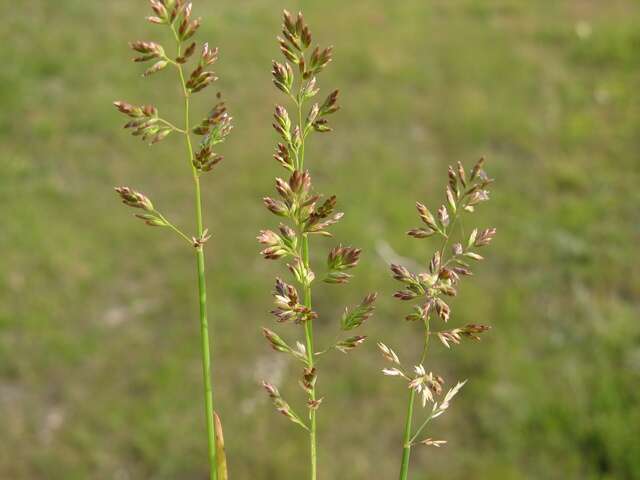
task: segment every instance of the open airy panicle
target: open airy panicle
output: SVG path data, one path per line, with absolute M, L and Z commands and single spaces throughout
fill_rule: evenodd
M 168 49 L 153 41 L 133 41 L 128 45 L 136 54 L 133 62 L 149 64 L 142 76 L 148 77 L 168 68 L 173 68 L 177 74 L 184 104 L 184 122 L 181 127 L 160 116 L 157 107 L 152 105 L 139 106 L 123 101 L 114 102 L 115 108 L 129 118 L 124 127 L 151 144 L 155 144 L 165 139 L 172 133 L 180 134 L 184 139 L 189 169 L 194 183 L 195 199 L 195 232 L 189 236 L 173 224 L 157 210 L 146 196 L 128 187 L 116 187 L 116 192 L 127 206 L 142 210 L 135 215 L 151 226 L 168 227 L 191 246 L 195 254 L 198 277 L 198 291 L 200 318 L 201 347 L 209 463 L 211 480 L 226 480 L 227 476 L 220 420 L 214 411 L 206 295 L 204 245 L 212 236 L 203 224 L 200 177 L 221 162 L 223 157 L 213 149 L 225 140 L 232 128 L 232 120 L 218 92 L 216 103 L 205 118 L 195 126 L 191 126 L 190 109 L 190 98 L 195 94 L 202 91 L 218 79 L 210 67 L 218 59 L 218 49 L 211 49 L 207 43 L 203 44 L 199 56 L 197 42 L 191 40 L 201 25 L 201 19 L 192 17 L 192 2 L 183 0 L 150 0 L 153 15 L 146 18 L 149 22 L 165 27 L 176 47 Z M 191 135 L 200 135 L 202 139 L 196 150 L 192 144 Z M 167 53 L 175 48 L 175 54 Z M 189 74 L 184 70 L 190 68 Z
M 420 444 L 439 447 L 447 442 L 428 438 L 421 440 L 417 439 L 428 423 L 441 415 L 448 409 L 450 402 L 466 382 L 459 382 L 441 398 L 445 383 L 442 377 L 426 370 L 424 366 L 431 336 L 435 335 L 446 348 L 460 344 L 463 338 L 476 340 L 491 327 L 480 324 L 468 324 L 454 329 L 432 330 L 431 319 L 436 318 L 445 324 L 451 320 L 452 314 L 448 299 L 458 294 L 460 279 L 472 275 L 472 263 L 483 260 L 478 250 L 490 244 L 496 233 L 496 228 L 473 229 L 467 237 L 462 226 L 461 215 L 473 213 L 479 204 L 489 199 L 488 187 L 492 182 L 483 169 L 485 159 L 480 159 L 468 173 L 460 162 L 448 168 L 448 180 L 444 194 L 445 202 L 433 211 L 420 202 L 416 204 L 418 215 L 424 225 L 407 231 L 408 236 L 418 239 L 440 237 L 443 243 L 428 259 L 425 272 L 412 272 L 404 266 L 396 264 L 390 266 L 393 278 L 402 284 L 402 288 L 393 295 L 399 300 L 414 302 L 413 310 L 404 318 L 411 322 L 420 322 L 424 327 L 422 356 L 412 372 L 405 370 L 401 365 L 397 355 L 392 349 L 380 342 L 378 346 L 385 360 L 395 365 L 383 369 L 383 374 L 404 379 L 410 391 L 403 440 L 400 480 L 408 479 L 410 451 L 413 445 Z M 427 417 L 417 429 L 413 430 L 414 403 L 416 395 L 420 396 L 423 406 L 432 405 Z
M 261 230 L 257 238 L 264 247 L 260 253 L 267 260 L 284 260 L 296 287 L 277 278 L 274 292 L 275 308 L 272 312 L 278 322 L 296 324 L 303 327 L 304 343 L 298 342 L 296 349 L 289 346 L 284 339 L 269 329 L 263 329 L 264 336 L 275 351 L 291 355 L 303 364 L 303 373 L 299 383 L 306 395 L 308 411 L 305 418 L 295 413 L 272 385 L 264 384 L 278 411 L 309 432 L 310 464 L 310 479 L 317 479 L 317 462 L 316 415 L 322 401 L 317 394 L 317 356 L 333 349 L 346 353 L 363 343 L 366 337 L 362 335 L 351 336 L 337 341 L 327 349 L 318 351 L 314 343 L 313 324 L 318 315 L 311 306 L 311 288 L 316 276 L 310 262 L 309 241 L 312 236 L 332 237 L 330 230 L 344 215 L 337 210 L 337 199 L 335 195 L 324 198 L 315 192 L 309 171 L 305 169 L 305 152 L 306 140 L 311 133 L 331 131 L 327 118 L 338 110 L 338 90 L 332 91 L 324 100 L 314 101 L 319 94 L 318 77 L 331 61 L 332 48 L 311 47 L 312 35 L 301 13 L 295 16 L 285 10 L 283 16 L 282 35 L 277 38 L 284 59 L 272 63 L 273 82 L 277 89 L 284 93 L 292 106 L 291 112 L 282 104 L 274 106 L 273 127 L 279 138 L 273 159 L 286 170 L 286 176 L 275 180 L 276 196 L 263 198 L 264 206 L 282 221 L 277 229 Z M 350 270 L 357 266 L 361 253 L 360 249 L 339 245 L 330 250 L 326 262 L 327 273 L 321 277 L 328 284 L 346 284 L 352 277 Z M 340 321 L 340 330 L 350 331 L 361 326 L 373 313 L 376 294 L 371 293 L 357 307 L 346 309 Z

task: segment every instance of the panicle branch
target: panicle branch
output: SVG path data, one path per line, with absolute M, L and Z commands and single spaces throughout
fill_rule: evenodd
M 124 129 L 130 129 L 133 136 L 140 136 L 143 141 L 149 141 L 150 146 L 165 139 L 168 135 L 174 131 L 184 133 L 184 131 L 158 116 L 158 111 L 156 107 L 152 105 L 135 106 L 123 101 L 117 101 L 113 104 L 119 111 L 132 119 L 124 125 Z
M 293 410 L 290 406 L 281 396 L 277 388 L 273 385 L 265 381 L 263 382 L 263 386 L 274 405 L 277 411 L 290 420 L 306 430 L 310 429 Z

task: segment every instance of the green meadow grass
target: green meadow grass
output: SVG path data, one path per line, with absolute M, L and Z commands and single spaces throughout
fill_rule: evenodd
M 304 435 L 274 413 L 257 381 L 300 373 L 266 346 L 259 327 L 270 324 L 270 290 L 279 266 L 260 259 L 255 234 L 273 221 L 260 202 L 280 170 L 271 157 L 275 136 L 269 125 L 278 94 L 270 83 L 270 60 L 278 55 L 275 41 L 282 8 L 303 9 L 317 41 L 335 45 L 335 58 L 321 85 L 342 89 L 342 111 L 334 118 L 335 133 L 312 140 L 307 154 L 318 190 L 336 194 L 346 215 L 335 236 L 365 249 L 353 289 L 317 288 L 317 342 L 330 341 L 343 304 L 359 301 L 358 292 L 373 288 L 380 292 L 379 311 L 367 326 L 372 341 L 351 355 L 349 368 L 337 352 L 323 360 L 319 389 L 326 398 L 320 411 L 320 477 L 343 480 L 395 478 L 399 461 L 404 393 L 401 383 L 382 377 L 374 340 L 382 336 L 390 346 L 417 352 L 416 327 L 402 320 L 407 307 L 390 299 L 394 286 L 381 253 L 387 247 L 424 263 L 428 245 L 403 234 L 418 223 L 412 203 L 439 201 L 448 163 L 486 156 L 495 184 L 492 201 L 481 208 L 476 220 L 499 231 L 476 277 L 464 283 L 451 321 L 490 323 L 494 328 L 482 343 L 459 346 L 456 356 L 437 347 L 432 366 L 449 381 L 471 378 L 449 414 L 433 424 L 430 435 L 450 440 L 446 448 L 414 450 L 412 479 L 628 479 L 640 477 L 640 272 L 636 245 L 640 237 L 640 5 L 633 0 L 590 1 L 444 0 L 277 2 L 270 0 L 196 0 L 195 11 L 206 19 L 198 37 L 220 47 L 219 84 L 235 117 L 236 128 L 224 146 L 225 163 L 204 180 L 205 224 L 215 235 L 207 245 L 210 306 L 214 334 L 217 405 L 224 424 L 232 479 L 305 479 L 307 451 Z M 3 8 L 0 88 L 0 479 L 205 479 L 207 470 L 193 254 L 167 232 L 145 228 L 120 206 L 111 186 L 125 183 L 144 192 L 177 223 L 192 230 L 192 187 L 178 135 L 150 149 L 125 133 L 111 101 L 155 102 L 169 119 L 181 112 L 175 78 L 167 71 L 143 80 L 127 46 L 128 40 L 157 38 L 167 32 L 144 23 L 145 1 L 27 0 Z M 214 98 L 208 93 L 197 95 L 193 110 L 204 114 Z

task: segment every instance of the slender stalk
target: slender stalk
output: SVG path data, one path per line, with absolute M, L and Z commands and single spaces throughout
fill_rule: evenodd
M 298 169 L 301 170 L 304 168 L 305 144 L 306 134 L 306 130 L 303 123 L 303 114 L 302 110 L 303 108 L 303 104 L 302 100 L 296 100 L 297 109 L 298 117 L 298 125 L 300 129 L 301 133 L 301 141 L 300 148 L 298 154 L 298 160 L 299 162 Z M 302 81 L 301 79 L 300 90 L 302 87 Z
M 316 480 L 317 476 L 317 434 L 316 409 L 312 408 L 309 411 L 310 424 L 309 429 L 310 466 L 310 476 L 311 480 Z M 305 334 L 308 363 L 310 369 L 314 368 L 314 352 L 313 329 L 312 320 L 305 321 Z M 304 235 L 302 240 L 303 262 L 308 269 L 309 264 L 309 245 L 307 235 Z M 311 289 L 308 285 L 304 290 L 304 305 L 310 309 L 312 305 L 311 300 Z M 311 389 L 310 398 L 312 401 L 316 400 L 315 382 Z
M 210 345 L 207 312 L 205 260 L 203 245 L 198 245 L 196 249 L 196 260 L 198 276 L 199 306 L 202 363 L 204 390 L 205 415 L 207 424 L 208 446 L 208 453 L 210 468 L 210 480 L 217 480 L 216 441 L 216 433 L 214 423 L 214 405 L 211 372 L 211 349 Z M 198 172 L 193 164 L 194 153 L 190 135 L 190 96 L 186 84 L 182 66 L 175 64 L 178 70 L 184 98 L 184 133 L 189 162 L 191 166 L 195 190 L 195 200 L 196 232 L 197 238 L 201 238 L 204 230 L 203 226 L 202 205 L 200 181 Z M 177 41 L 179 57 L 181 54 L 181 43 L 173 24 L 171 28 Z
M 411 438 L 409 442 L 411 445 L 416 440 L 422 431 L 431 420 L 432 420 L 433 416 L 431 415 L 430 415 L 415 432 Z
M 158 118 L 158 121 L 166 125 L 171 128 L 177 132 L 182 133 L 187 133 L 182 129 L 181 129 L 170 122 L 164 119 L 160 118 Z M 176 62 L 172 62 L 170 63 L 176 64 Z
M 415 390 L 412 388 L 409 395 L 403 440 L 403 449 L 399 479 L 407 480 L 409 471 L 409 464 L 412 442 L 412 433 L 413 415 L 415 400 Z M 426 329 L 423 350 L 421 355 L 420 364 L 423 364 L 426 358 L 429 343 L 430 331 L 430 324 L 428 316 L 424 323 Z M 425 426 L 423 425 L 420 430 Z
M 310 466 L 310 476 L 311 480 L 317 480 L 317 430 L 316 409 L 311 408 L 309 412 L 309 421 L 310 419 L 309 432 Z M 305 332 L 306 345 L 309 367 L 310 369 L 314 368 L 314 360 L 313 321 L 309 320 L 304 324 Z M 302 260 L 305 268 L 309 269 L 309 243 L 308 234 L 302 235 Z M 302 170 L 304 166 L 305 140 L 306 135 L 302 133 L 301 138 L 301 143 L 298 155 L 299 169 Z M 296 101 L 298 109 L 298 124 L 301 131 L 304 132 L 303 115 L 302 111 L 303 105 L 303 101 Z M 311 289 L 309 285 L 304 288 L 304 305 L 310 309 L 312 308 L 311 295 Z M 315 382 L 311 389 L 310 398 L 313 402 L 316 400 Z
M 173 224 L 165 217 L 159 212 L 154 212 L 157 214 L 158 218 L 162 220 L 168 227 L 176 233 L 183 239 L 191 245 L 193 244 L 193 241 L 183 232 L 177 227 Z

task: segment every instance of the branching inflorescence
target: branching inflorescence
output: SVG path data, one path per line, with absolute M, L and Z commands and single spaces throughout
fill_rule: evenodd
M 157 107 L 150 105 L 137 106 L 121 101 L 113 102 L 117 109 L 130 119 L 124 127 L 151 144 L 159 143 L 173 133 L 178 133 L 184 137 L 188 161 L 194 184 L 195 194 L 195 235 L 189 236 L 177 227 L 158 211 L 146 196 L 128 187 L 117 187 L 116 191 L 126 205 L 141 210 L 135 215 L 151 226 L 168 227 L 194 249 L 197 267 L 205 408 L 208 439 L 208 453 L 210 464 L 210 479 L 226 480 L 226 467 L 220 423 L 214 412 L 206 296 L 204 246 L 211 236 L 203 225 L 200 179 L 203 174 L 210 171 L 224 158 L 213 149 L 225 140 L 232 127 L 232 120 L 218 94 L 218 101 L 206 117 L 194 126 L 190 123 L 190 97 L 203 90 L 218 78 L 209 68 L 218 59 L 218 50 L 210 48 L 206 42 L 196 56 L 197 43 L 191 39 L 201 25 L 201 19 L 192 19 L 192 3 L 184 0 L 150 0 L 154 15 L 146 18 L 150 22 L 167 28 L 175 41 L 176 54 L 170 56 L 160 44 L 150 41 L 134 41 L 129 46 L 138 54 L 134 62 L 153 62 L 142 74 L 147 77 L 169 67 L 176 68 L 184 101 L 184 123 L 180 127 L 160 116 Z M 192 134 L 201 136 L 202 140 L 195 151 L 191 138 Z M 187 76 L 185 69 L 189 62 L 193 62 L 192 70 Z
M 403 366 L 397 354 L 385 344 L 379 342 L 378 346 L 384 358 L 391 365 L 382 371 L 385 375 L 403 378 L 408 383 L 409 395 L 403 441 L 403 449 L 400 473 L 400 480 L 408 479 L 410 451 L 413 445 L 419 444 L 440 447 L 447 441 L 420 437 L 428 423 L 441 415 L 448 409 L 450 402 L 467 381 L 459 382 L 442 396 L 445 382 L 442 377 L 426 370 L 424 366 L 431 336 L 435 336 L 448 349 L 466 339 L 480 340 L 479 336 L 490 328 L 480 324 L 471 324 L 451 329 L 432 330 L 431 319 L 436 317 L 447 325 L 451 315 L 450 307 L 445 299 L 457 295 L 459 281 L 463 277 L 472 275 L 470 262 L 484 260 L 476 250 L 491 243 L 496 231 L 494 227 L 481 230 L 473 229 L 467 237 L 462 226 L 462 213 L 473 213 L 477 205 L 489 199 L 489 192 L 485 189 L 492 182 L 483 170 L 484 159 L 480 159 L 468 174 L 459 162 L 455 168 L 450 166 L 448 172 L 449 181 L 445 191 L 446 203 L 439 207 L 435 215 L 421 203 L 416 204 L 419 215 L 425 225 L 406 232 L 416 239 L 439 237 L 443 239 L 442 246 L 434 252 L 428 264 L 427 272 L 413 273 L 401 265 L 391 265 L 393 278 L 404 284 L 404 288 L 394 294 L 399 300 L 419 302 L 405 320 L 412 322 L 419 322 L 424 326 L 422 355 L 419 361 L 410 371 Z M 416 395 L 420 396 L 423 408 L 430 405 L 426 418 L 417 428 L 413 430 L 414 405 Z M 461 239 L 447 248 L 454 236 Z
M 284 221 L 276 231 L 262 230 L 257 239 L 265 247 L 261 252 L 265 259 L 288 259 L 287 265 L 297 287 L 277 278 L 274 292 L 275 308 L 272 312 L 278 322 L 300 325 L 304 331 L 304 341 L 292 346 L 272 330 L 266 328 L 262 331 L 270 344 L 276 351 L 289 354 L 303 365 L 300 384 L 307 397 L 308 416 L 301 416 L 282 398 L 277 388 L 267 382 L 263 384 L 278 411 L 308 432 L 310 444 L 310 479 L 315 480 L 317 475 L 316 413 L 322 401 L 316 390 L 317 371 L 316 366 L 317 356 L 334 348 L 345 353 L 360 345 L 365 339 L 363 335 L 350 336 L 339 341 L 324 351 L 318 351 L 314 343 L 313 321 L 319 316 L 312 308 L 311 287 L 316 276 L 310 265 L 309 252 L 309 240 L 312 235 L 332 236 L 326 229 L 340 220 L 343 214 L 336 211 L 336 196 L 330 196 L 324 200 L 313 192 L 310 174 L 305 168 L 305 141 L 312 132 L 330 132 L 328 117 L 339 109 L 337 89 L 330 93 L 323 102 L 314 103 L 306 110 L 305 103 L 318 95 L 317 77 L 331 61 L 332 47 L 310 49 L 312 40 L 310 31 L 301 14 L 293 16 L 285 10 L 282 37 L 278 37 L 280 49 L 286 60 L 282 62 L 274 61 L 272 74 L 275 86 L 289 98 L 295 108 L 295 115 L 293 120 L 284 106 L 276 105 L 273 126 L 282 141 L 276 147 L 275 160 L 289 172 L 288 181 L 277 177 L 275 186 L 280 199 L 264 198 L 266 208 Z M 353 247 L 337 245 L 328 254 L 324 282 L 331 284 L 345 284 L 352 278 L 350 270 L 357 265 L 361 251 Z M 373 314 L 376 293 L 371 293 L 355 308 L 345 310 L 341 320 L 341 329 L 347 333 L 358 327 Z

